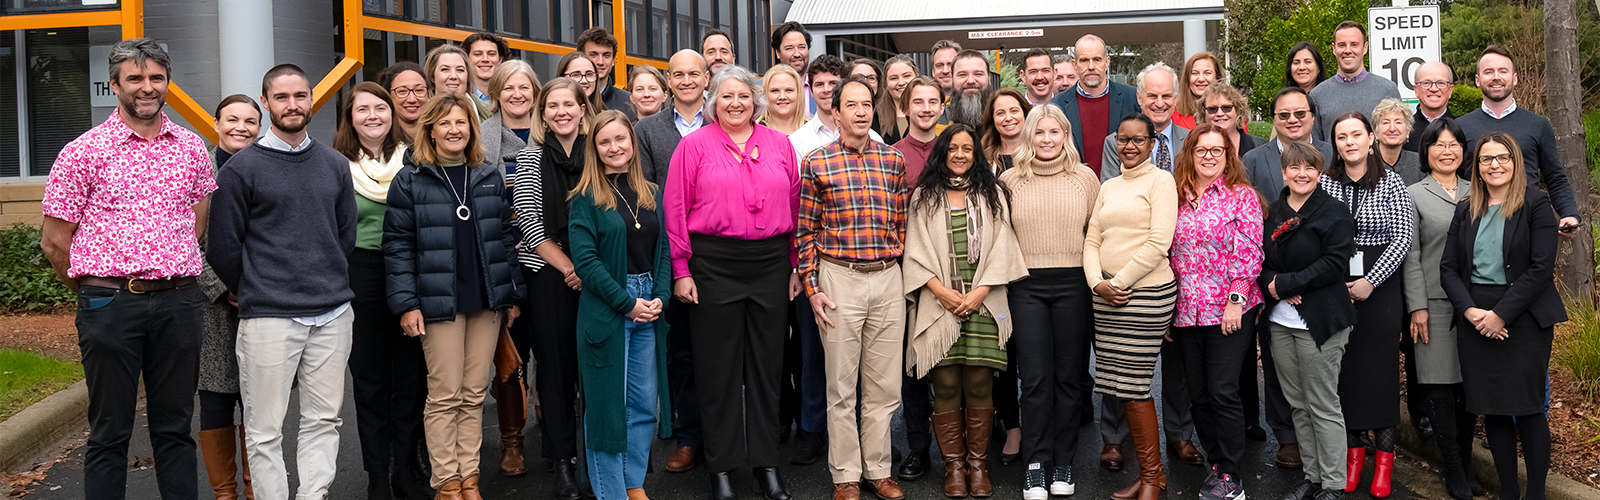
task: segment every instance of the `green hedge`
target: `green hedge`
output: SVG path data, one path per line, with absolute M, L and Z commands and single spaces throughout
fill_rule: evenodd
M 1596 189 L 1600 189 L 1600 108 L 1587 113 L 1584 118 L 1587 166 L 1591 173 L 1592 184 Z
M 1480 89 L 1471 85 L 1458 84 L 1454 86 L 1453 94 L 1448 104 L 1449 111 L 1455 116 L 1463 116 L 1481 108 L 1482 104 L 1482 93 Z
M 70 303 L 75 297 L 56 279 L 53 271 L 40 246 L 42 232 L 39 227 L 18 223 L 6 229 L 0 229 L 0 311 L 30 310 Z

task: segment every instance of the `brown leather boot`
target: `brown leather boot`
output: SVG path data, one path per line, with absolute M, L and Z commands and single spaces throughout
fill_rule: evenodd
M 1163 496 L 1166 485 L 1166 478 L 1161 460 L 1159 421 L 1152 398 L 1138 401 L 1129 401 L 1124 404 L 1129 430 L 1134 440 L 1136 458 L 1139 464 L 1139 479 L 1136 499 L 1141 500 L 1155 500 Z
M 995 408 L 967 408 L 965 414 L 965 433 L 967 453 L 968 478 L 968 490 L 971 497 L 986 498 L 993 495 L 993 487 L 988 475 L 986 464 L 994 421 Z
M 522 431 L 525 425 L 525 414 L 526 396 L 520 384 L 514 380 L 509 383 L 498 382 L 494 384 L 501 438 L 501 447 L 503 455 L 500 467 L 503 475 L 513 477 L 525 475 L 527 471 L 523 455 L 523 438 Z
M 959 409 L 945 412 L 932 414 L 930 419 L 933 433 L 938 444 L 945 467 L 943 492 L 948 498 L 964 498 L 968 496 L 968 491 L 965 456 L 967 451 L 964 436 L 964 414 Z
M 464 500 L 462 493 L 462 482 L 458 480 L 452 480 L 445 482 L 438 487 L 434 500 Z
M 248 464 L 249 447 L 246 444 L 244 426 L 233 426 L 237 429 L 238 447 L 241 451 L 239 455 L 240 467 L 242 470 L 242 477 L 243 495 L 246 500 L 255 500 L 255 496 L 252 488 L 251 473 Z
M 238 496 L 237 488 L 238 484 L 235 479 L 237 468 L 235 458 L 236 451 L 235 430 L 238 426 L 230 426 L 216 429 L 198 431 L 198 438 L 208 479 L 217 500 L 236 500 Z
M 461 491 L 461 496 L 462 500 L 483 500 L 479 490 L 479 475 L 473 475 L 462 482 Z

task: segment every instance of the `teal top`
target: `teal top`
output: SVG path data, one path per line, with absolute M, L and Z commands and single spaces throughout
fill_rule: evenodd
M 1473 268 L 1471 284 L 1508 285 L 1505 275 L 1503 245 L 1505 219 L 1502 215 L 1502 205 L 1496 204 L 1489 207 L 1487 212 L 1479 221 L 1477 235 L 1473 247 L 1472 264 Z
M 387 205 L 369 199 L 359 194 L 356 194 L 357 222 L 356 248 L 368 250 L 382 251 L 383 226 Z

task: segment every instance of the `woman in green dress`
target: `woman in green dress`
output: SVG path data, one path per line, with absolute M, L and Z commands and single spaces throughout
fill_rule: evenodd
M 985 462 L 995 411 L 992 392 L 994 375 L 1008 365 L 1004 345 L 1011 332 L 1011 319 L 1004 286 L 1028 276 L 1021 251 L 1009 221 L 1009 192 L 987 166 L 970 127 L 954 123 L 939 136 L 913 196 L 908 219 L 903 268 L 906 294 L 918 304 L 910 309 L 910 338 L 907 344 L 907 370 L 913 377 L 930 379 L 934 390 L 932 424 L 945 464 L 945 494 L 953 498 L 991 496 L 992 490 Z

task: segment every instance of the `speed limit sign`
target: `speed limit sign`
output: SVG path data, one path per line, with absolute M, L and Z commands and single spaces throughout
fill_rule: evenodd
M 1415 102 L 1415 71 L 1425 63 L 1440 60 L 1441 48 L 1440 13 L 1437 5 L 1379 8 L 1370 8 L 1368 22 L 1372 71 L 1395 82 L 1403 99 L 1409 102 Z

